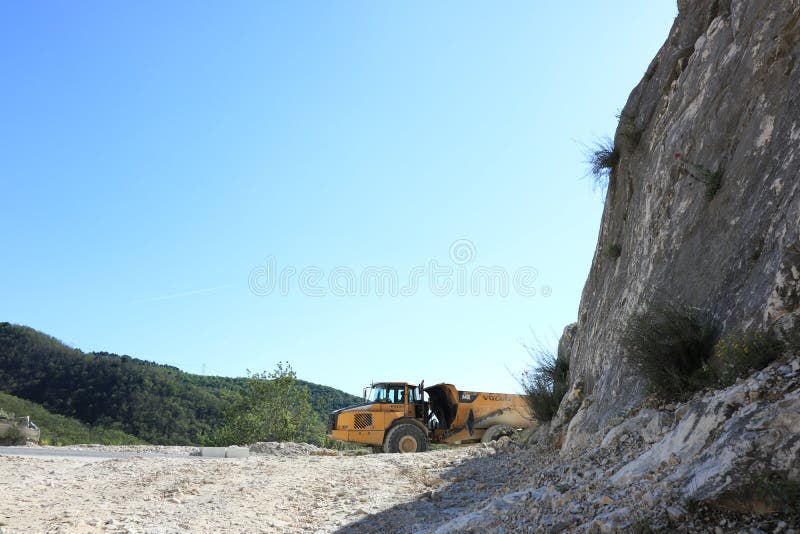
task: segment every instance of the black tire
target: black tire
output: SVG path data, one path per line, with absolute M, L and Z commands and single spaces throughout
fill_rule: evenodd
M 384 452 L 391 453 L 400 453 L 423 452 L 427 450 L 427 437 L 424 431 L 415 425 L 411 424 L 399 424 L 391 429 L 386 436 L 384 444 Z
M 488 443 L 496 440 L 504 436 L 510 436 L 514 433 L 514 429 L 507 425 L 500 424 L 489 427 L 486 431 L 482 437 L 481 440 L 482 443 Z

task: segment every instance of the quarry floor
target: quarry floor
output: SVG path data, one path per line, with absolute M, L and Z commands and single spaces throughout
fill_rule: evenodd
M 355 529 L 363 531 L 363 521 L 367 516 L 419 500 L 446 481 L 447 472 L 465 460 L 482 456 L 492 449 L 469 447 L 409 455 L 371 454 L 360 456 L 328 456 L 332 452 L 323 450 L 311 455 L 289 449 L 242 459 L 214 459 L 189 456 L 196 448 L 171 448 L 95 447 L 90 450 L 101 454 L 94 456 L 71 456 L 74 450 L 64 448 L 64 456 L 51 456 L 58 448 L 50 448 L 46 457 L 0 456 L 0 530 L 3 534 L 31 532 L 333 532 L 361 522 Z M 138 450 L 149 456 L 143 457 L 108 458 L 103 455 Z M 426 526 L 407 524 L 401 516 L 390 531 L 412 530 Z M 159 452 L 171 456 L 156 457 Z
M 0 533 L 146 533 L 276 532 L 398 533 L 529 532 L 648 532 L 653 531 L 761 534 L 798 534 L 797 518 L 721 515 L 716 512 L 687 513 L 665 479 L 676 466 L 659 467 L 653 475 L 622 489 L 610 483 L 610 475 L 648 449 L 639 440 L 623 440 L 612 448 L 594 447 L 564 457 L 551 448 L 522 448 L 504 438 L 500 442 L 413 454 L 378 454 L 348 455 L 303 444 L 262 443 L 251 445 L 251 456 L 241 459 L 202 458 L 197 448 L 148 446 L 40 448 L 41 456 L 26 456 L 24 451 L 0 451 Z

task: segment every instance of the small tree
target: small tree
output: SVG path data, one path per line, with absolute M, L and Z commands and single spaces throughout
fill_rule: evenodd
M 246 444 L 261 441 L 294 441 L 321 444 L 324 440 L 324 425 L 312 408 L 307 388 L 297 382 L 296 373 L 288 362 L 279 362 L 273 372 L 249 373 L 249 382 L 245 393 L 228 406 L 224 413 L 225 422 L 222 428 L 215 432 L 209 441 L 215 445 Z

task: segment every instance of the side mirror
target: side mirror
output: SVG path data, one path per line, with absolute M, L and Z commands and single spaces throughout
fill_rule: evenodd
M 367 389 L 366 386 L 363 390 L 363 398 L 365 402 L 367 399 Z

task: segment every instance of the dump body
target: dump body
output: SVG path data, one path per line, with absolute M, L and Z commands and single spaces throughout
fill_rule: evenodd
M 335 440 L 382 448 L 388 452 L 409 452 L 402 448 L 423 450 L 427 443 L 461 444 L 481 441 L 487 437 L 495 438 L 518 429 L 527 428 L 534 424 L 524 398 L 519 395 L 469 391 L 458 391 L 453 384 L 439 384 L 426 388 L 407 383 L 373 383 L 373 394 L 363 403 L 332 412 L 328 424 L 328 437 Z
M 521 395 L 470 391 L 459 391 L 451 384 L 439 384 L 424 389 L 430 399 L 430 409 L 439 424 L 432 432 L 432 441 L 438 443 L 458 444 L 466 442 L 481 441 L 485 431 L 496 425 L 504 425 L 513 429 L 519 429 L 531 427 L 533 423 L 526 401 Z

